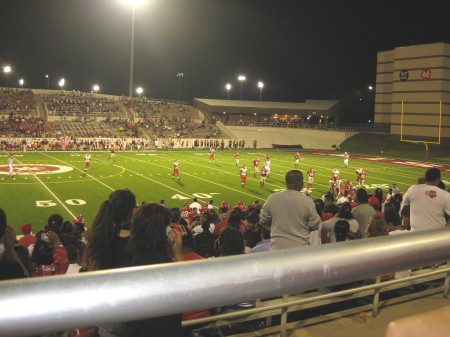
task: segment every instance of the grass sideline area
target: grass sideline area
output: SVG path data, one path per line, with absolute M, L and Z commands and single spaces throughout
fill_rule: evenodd
M 389 134 L 373 133 L 360 133 L 343 142 L 340 147 L 340 151 L 346 151 L 350 153 L 380 156 L 380 155 L 397 158 L 404 158 L 423 161 L 425 157 L 425 145 L 422 143 L 416 143 L 392 140 Z M 450 144 L 429 144 L 429 161 L 450 164 Z

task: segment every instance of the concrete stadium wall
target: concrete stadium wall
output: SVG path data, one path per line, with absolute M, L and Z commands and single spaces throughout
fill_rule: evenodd
M 217 126 L 226 133 L 237 139 L 245 139 L 247 146 L 252 146 L 254 140 L 256 139 L 258 143 L 258 148 L 271 148 L 272 144 L 293 145 L 301 144 L 303 148 L 308 149 L 329 150 L 333 149 L 333 145 L 338 146 L 347 139 L 359 133 L 357 132 L 329 131 L 324 131 L 304 129 L 276 128 L 268 127 L 225 126 L 221 123 L 217 123 Z

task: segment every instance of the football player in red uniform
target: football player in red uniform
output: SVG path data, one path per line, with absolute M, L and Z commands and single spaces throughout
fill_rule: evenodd
M 259 172 L 259 166 L 260 160 L 257 158 L 256 157 L 254 161 L 253 159 L 254 176 L 255 178 L 256 176 Z
M 236 151 L 235 158 L 235 165 L 238 166 L 239 164 L 240 158 L 240 154 L 237 152 Z
M 107 158 L 110 159 L 111 159 L 113 164 L 115 164 L 115 158 L 116 158 L 115 154 L 115 150 L 114 145 L 111 145 L 111 149 L 110 150 L 111 152 L 109 157 Z
M 363 170 L 359 177 L 360 178 L 359 181 L 359 186 L 362 187 L 363 187 L 365 182 L 366 176 L 366 172 Z
M 260 177 L 260 186 L 261 188 L 264 187 L 266 177 L 267 177 L 268 172 L 266 167 L 265 166 L 261 168 Z
M 214 165 L 215 161 L 215 151 L 213 147 L 212 148 L 211 146 L 209 155 L 209 159 L 208 163 L 211 163 L 211 161 Z
M 297 168 L 298 168 L 298 166 L 300 158 L 300 154 L 301 153 L 297 152 L 296 153 L 294 156 L 294 160 L 295 162 L 294 167 Z
M 208 204 L 209 203 L 205 202 L 204 201 L 203 206 L 200 210 L 200 213 L 204 213 L 209 211 Z
M 189 203 L 185 202 L 183 207 L 184 208 L 180 209 L 181 216 L 186 220 L 188 219 L 190 210 Z
M 173 180 L 176 174 L 178 180 L 180 179 L 179 172 L 179 163 L 177 159 L 173 162 L 173 174 L 172 178 Z
M 308 183 L 312 185 L 314 181 L 314 177 L 316 172 L 313 168 L 310 168 L 307 172 L 308 179 Z
M 338 177 L 340 173 L 338 169 L 336 168 L 335 167 L 332 171 L 332 176 L 336 177 L 336 178 Z

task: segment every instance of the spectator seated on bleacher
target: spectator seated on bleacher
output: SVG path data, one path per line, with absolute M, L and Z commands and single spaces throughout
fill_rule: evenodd
M 44 121 L 40 118 L 36 116 L 26 115 L 15 115 L 12 113 L 8 116 L 2 115 L 0 119 L 0 131 L 2 135 L 8 138 L 17 137 L 45 137 L 47 133 L 47 130 L 45 126 Z
M 34 96 L 31 90 L 26 90 L 7 88 L 5 88 L 0 91 L 0 111 L 19 113 L 25 115 L 27 115 L 36 111 L 36 105 Z
M 69 92 L 61 91 L 56 94 L 50 95 L 42 95 L 42 98 L 48 109 L 51 114 L 63 115 L 96 114 L 115 113 L 120 110 L 120 106 L 110 99 L 93 94 L 77 92 Z

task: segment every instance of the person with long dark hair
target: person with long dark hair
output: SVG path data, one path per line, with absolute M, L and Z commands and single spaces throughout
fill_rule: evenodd
M 171 263 L 174 261 L 183 261 L 182 250 L 182 240 L 181 233 L 170 228 L 170 217 L 169 210 L 165 207 L 156 203 L 146 203 L 139 208 L 135 213 L 132 220 L 131 233 L 128 243 L 127 251 L 129 255 L 130 266 L 139 266 L 166 263 Z M 181 318 L 181 314 L 167 316 L 136 321 L 126 323 L 128 335 L 134 337 L 149 337 L 153 336 L 158 337 L 175 337 L 182 336 Z
M 87 236 L 88 243 L 86 249 L 86 266 L 88 271 L 111 269 L 124 267 L 129 263 L 124 252 L 130 233 L 131 220 L 136 204 L 136 199 L 134 193 L 127 189 L 120 189 L 111 193 L 108 199 L 102 202 L 98 212 L 92 224 L 90 231 Z
M 134 193 L 127 189 L 120 189 L 111 193 L 108 198 L 100 204 L 99 210 L 86 237 L 87 239 L 85 269 L 88 271 L 93 271 L 120 268 L 125 267 L 129 265 L 129 260 L 125 250 L 131 233 L 130 229 L 133 212 L 136 207 L 136 199 Z M 113 324 L 103 325 L 98 328 L 98 332 L 101 337 L 112 337 L 114 336 L 127 337 L 126 326 L 121 323 L 115 323 Z

